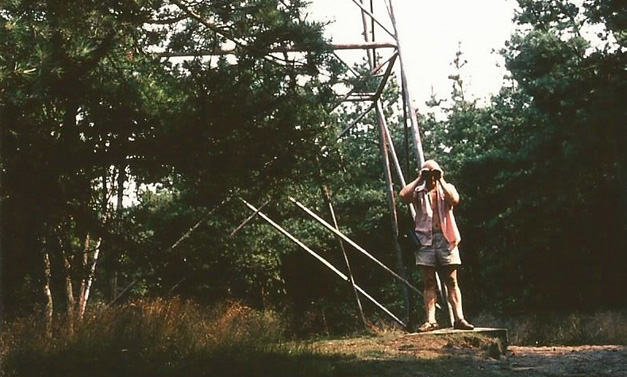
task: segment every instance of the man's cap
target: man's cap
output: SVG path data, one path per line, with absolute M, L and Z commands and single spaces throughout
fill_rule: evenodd
M 426 161 L 425 161 L 421 168 L 420 172 L 422 173 L 423 171 L 436 170 L 440 172 L 440 173 L 444 173 L 443 172 L 438 163 L 434 160 L 428 160 Z

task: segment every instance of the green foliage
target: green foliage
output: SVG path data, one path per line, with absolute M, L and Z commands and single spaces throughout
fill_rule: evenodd
M 460 102 L 451 108 L 447 121 L 439 123 L 432 121 L 435 146 L 443 146 L 438 155 L 452 171 L 464 200 L 458 209 L 463 240 L 462 249 L 468 274 L 465 278 L 468 294 L 479 298 L 481 303 L 500 310 L 513 311 L 543 308 L 590 308 L 600 305 L 623 305 L 624 301 L 617 288 L 625 284 L 625 275 L 618 266 L 627 263 L 625 234 L 627 215 L 624 175 L 625 115 L 620 99 L 625 92 L 625 76 L 620 66 L 624 63 L 624 54 L 604 43 L 595 48 L 583 36 L 582 29 L 591 21 L 574 5 L 560 1 L 520 1 L 521 11 L 517 18 L 518 23 L 528 26 L 513 36 L 503 51 L 511 80 L 485 109 L 478 109 Z
M 0 112 L 2 116 L 2 216 L 7 290 L 11 295 L 4 301 L 8 308 L 19 308 L 23 301 L 35 303 L 43 280 L 41 254 L 44 249 L 52 253 L 55 282 L 74 272 L 60 268 L 64 255 L 74 262 L 81 260 L 84 237 L 103 240 L 104 262 L 101 278 L 112 279 L 119 273 L 124 285 L 145 274 L 158 280 L 156 270 L 170 265 L 162 260 L 185 262 L 186 255 L 166 252 L 194 216 L 204 216 L 198 206 L 211 207 L 233 193 L 259 198 L 277 190 L 300 173 L 327 137 L 326 112 L 338 66 L 329 60 L 319 24 L 306 22 L 301 14 L 302 2 L 254 1 L 244 2 L 177 2 L 168 6 L 158 2 L 89 2 L 76 5 L 65 2 L 12 1 L 3 6 L 0 16 Z M 160 185 L 176 194 L 176 200 L 167 200 L 151 210 L 152 202 L 131 211 L 122 211 L 121 188 L 130 181 L 138 185 Z M 238 45 L 231 57 L 206 56 L 206 51 L 223 47 L 229 38 Z M 202 266 L 221 265 L 220 259 L 209 259 L 226 253 L 225 249 L 197 258 L 198 243 L 193 254 Z M 187 54 L 191 57 L 167 60 L 154 53 L 160 49 L 170 54 Z M 281 48 L 304 49 L 304 53 L 270 53 Z M 172 276 L 180 280 L 188 276 L 189 268 L 183 267 Z M 154 283 L 163 290 L 174 285 L 171 281 Z M 138 260 L 148 261 L 148 256 L 157 256 L 154 262 L 138 264 Z M 225 258 L 237 266 L 242 257 Z M 153 216 L 162 213 L 165 222 L 157 222 Z M 217 228 L 221 234 L 229 225 L 222 223 Z M 53 285 L 53 292 L 61 291 L 61 285 Z M 111 299 L 119 292 L 112 286 Z M 28 296 L 12 295 L 29 291 Z M 86 276 L 84 270 L 74 276 Z
M 333 205 L 341 230 L 387 265 L 397 268 L 377 124 L 373 111 L 337 141 L 335 137 L 367 108 L 359 102 L 328 114 L 337 99 L 331 88 L 339 83 L 355 88 L 357 93 L 374 91 L 379 78 L 366 74 L 363 81 L 344 76 L 321 35 L 323 25 L 306 21 L 301 1 L 255 0 L 243 1 L 100 2 L 6 1 L 0 13 L 0 90 L 4 304 L 15 313 L 39 307 L 43 281 L 42 252 L 51 254 L 53 292 L 57 311 L 71 304 L 64 290 L 67 276 L 76 284 L 87 276 L 88 266 L 82 263 L 85 239 L 102 240 L 103 260 L 98 263 L 93 296 L 111 299 L 125 286 L 131 287 L 123 298 L 176 295 L 208 302 L 237 298 L 257 307 L 286 307 L 293 311 L 302 332 L 355 330 L 360 327 L 350 287 L 257 216 L 232 237 L 230 233 L 252 213 L 236 198 L 241 197 L 258 206 L 272 198 L 263 211 L 315 251 L 346 273 L 345 261 L 335 237 L 287 201 L 291 195 L 331 222 L 329 202 Z M 484 307 L 511 313 L 546 307 L 579 308 L 623 305 L 627 238 L 627 163 L 624 100 L 626 96 L 624 6 L 615 1 L 586 1 L 581 9 L 566 1 L 520 0 L 519 29 L 502 51 L 509 74 L 500 93 L 484 106 L 466 95 L 463 52 L 454 56 L 451 99 L 431 101 L 440 108 L 419 116 L 426 157 L 438 160 L 463 197 L 456 211 L 463 238 L 463 288 L 469 313 Z M 399 314 L 404 307 L 397 284 L 363 256 L 346 248 L 357 283 Z M 394 80 L 383 90 L 383 106 L 406 179 L 411 178 L 418 166 L 410 154 Z M 118 195 L 131 182 L 137 185 L 136 204 L 125 209 Z M 373 306 L 364 304 L 368 318 L 378 317 Z M 597 40 L 589 40 L 589 25 L 596 25 Z M 403 209 L 398 211 L 402 222 L 409 218 Z M 368 72 L 364 64 L 355 70 Z

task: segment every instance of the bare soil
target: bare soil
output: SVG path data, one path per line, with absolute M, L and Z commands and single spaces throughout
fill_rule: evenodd
M 528 375 L 549 376 L 627 376 L 627 347 L 623 346 L 571 346 L 549 347 L 512 347 L 508 348 L 507 358 L 509 368 L 514 371 L 529 371 Z
M 321 353 L 335 358 L 334 376 L 394 376 L 398 377 L 455 376 L 497 376 L 562 377 L 584 376 L 589 377 L 627 377 L 627 346 L 605 345 L 542 347 L 509 346 L 506 350 L 497 340 L 474 334 L 453 334 L 428 336 L 412 334 L 386 334 L 377 336 L 335 340 L 319 341 L 313 344 Z

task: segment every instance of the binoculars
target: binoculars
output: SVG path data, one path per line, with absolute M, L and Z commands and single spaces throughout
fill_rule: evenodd
M 441 171 L 437 170 L 422 170 L 421 172 L 421 176 L 426 179 L 430 178 L 432 177 L 436 179 L 440 179 L 441 177 Z

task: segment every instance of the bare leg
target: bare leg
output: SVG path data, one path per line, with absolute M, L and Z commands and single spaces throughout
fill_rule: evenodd
M 434 267 L 421 266 L 424 286 L 424 290 L 423 292 L 426 311 L 426 320 L 431 323 L 436 323 L 436 315 L 435 311 L 436 307 L 437 289 L 436 279 L 435 275 L 436 271 Z
M 444 266 L 442 269 L 444 276 L 448 292 L 448 300 L 452 307 L 455 320 L 459 320 L 464 318 L 463 310 L 462 305 L 462 298 L 461 291 L 459 287 L 457 276 L 457 265 L 451 265 L 449 266 Z
M 442 269 L 445 275 L 446 284 L 448 289 L 448 299 L 450 304 L 453 309 L 453 313 L 455 318 L 454 327 L 455 329 L 464 330 L 472 330 L 476 327 L 465 320 L 462 307 L 462 297 L 457 278 L 457 265 L 452 265 L 450 266 L 446 266 Z

